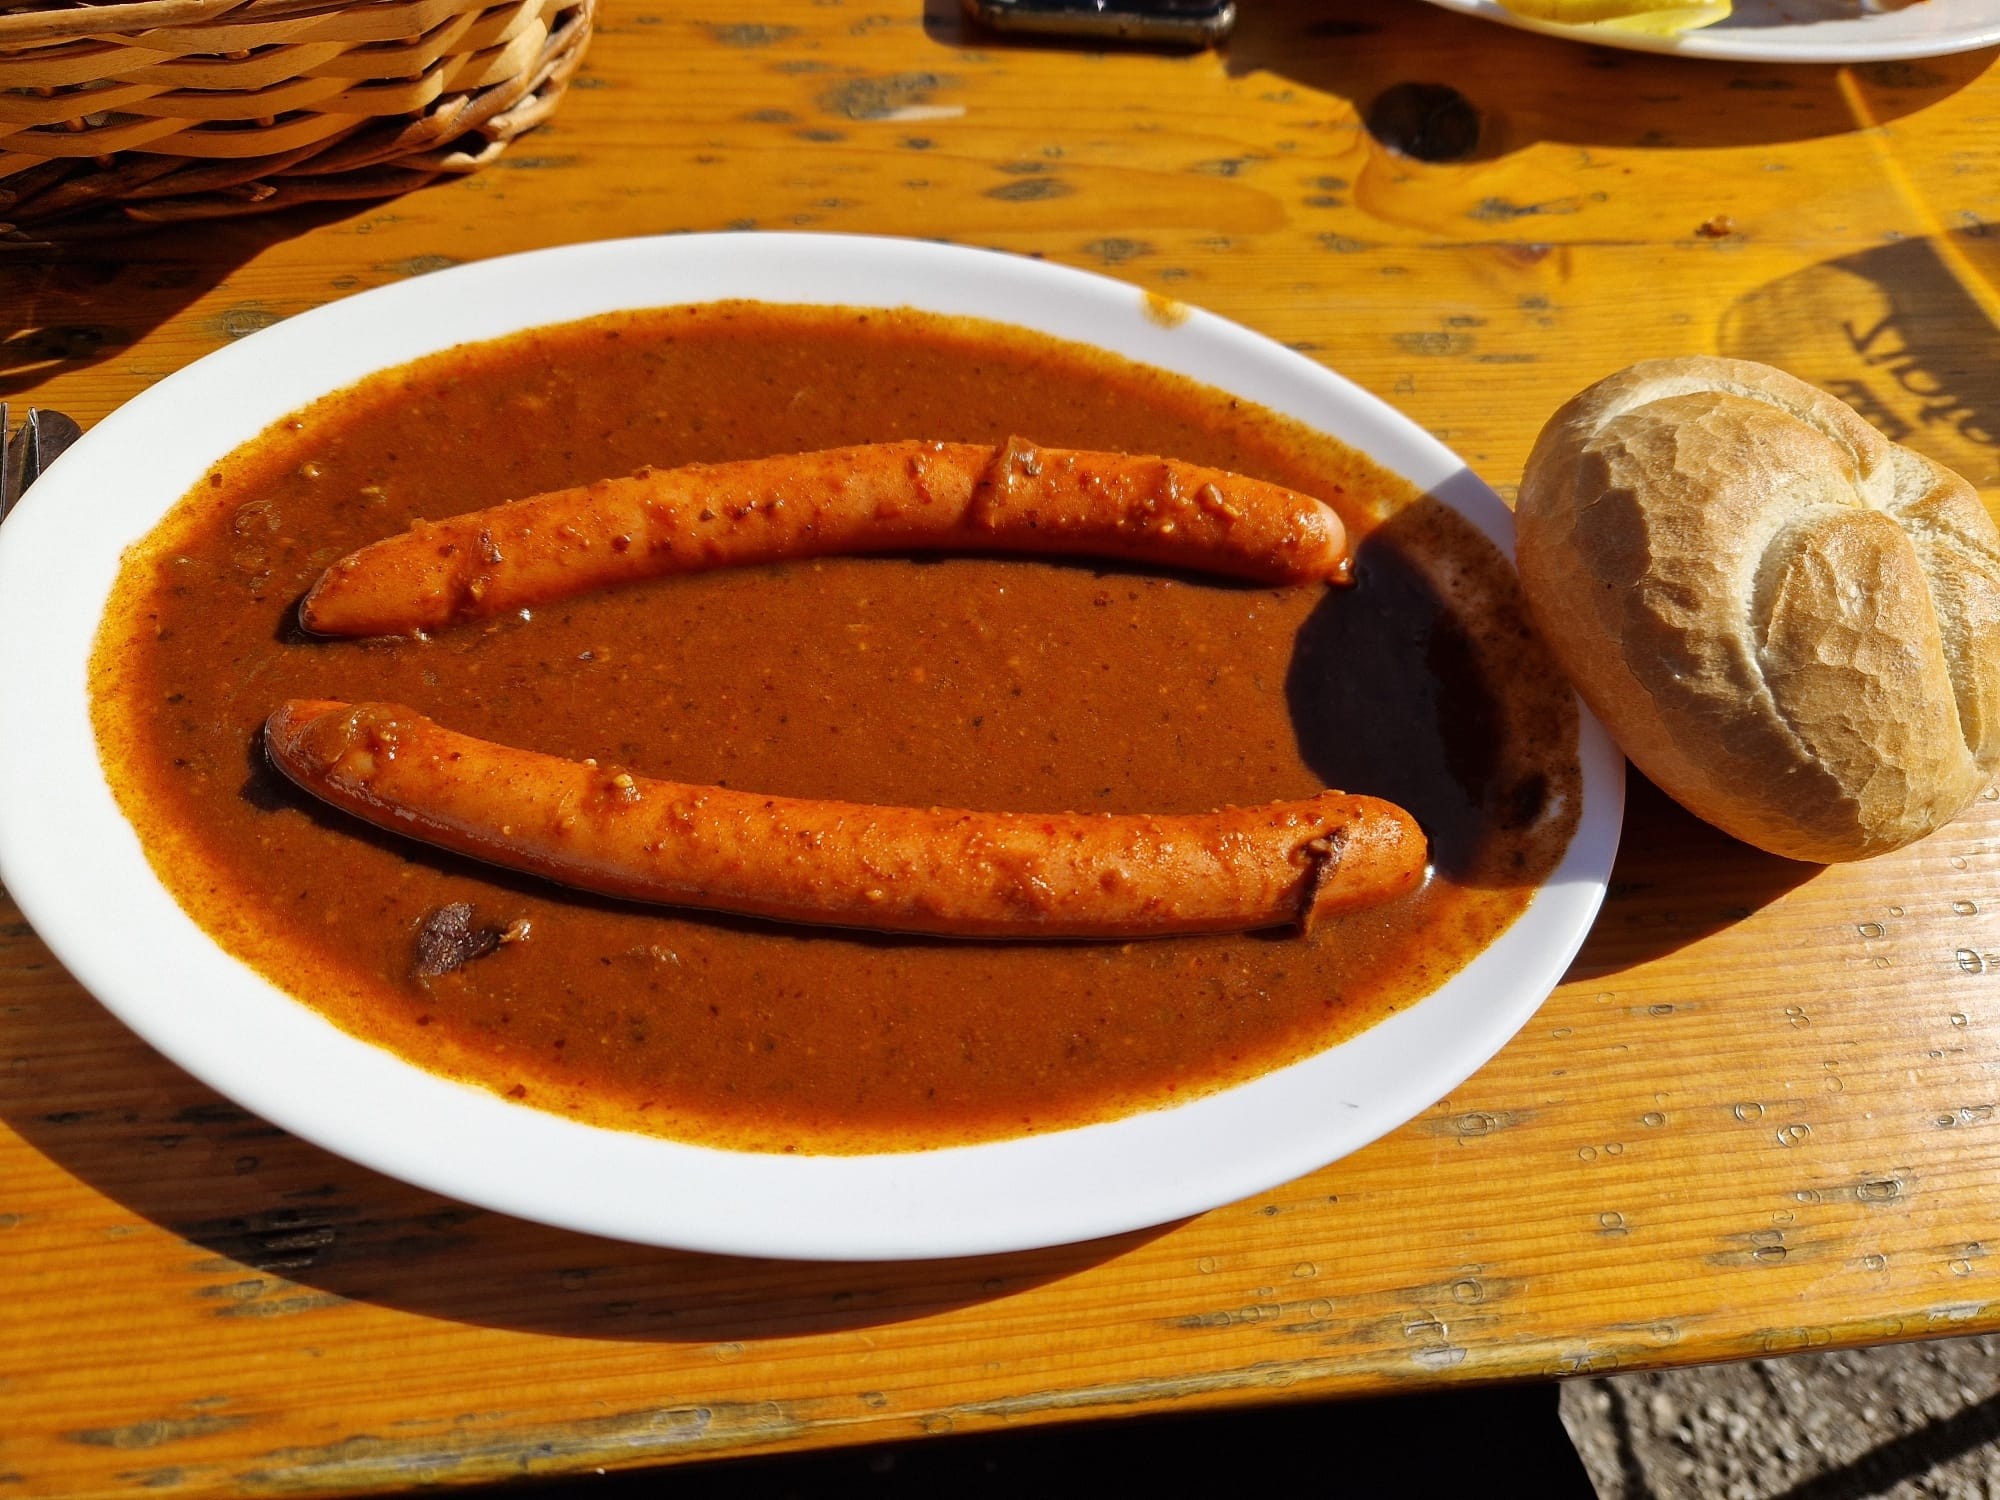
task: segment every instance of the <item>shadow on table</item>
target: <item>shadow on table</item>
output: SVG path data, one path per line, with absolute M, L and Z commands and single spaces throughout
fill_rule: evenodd
M 1431 161 L 1493 160 L 1539 142 L 1618 148 L 1746 147 L 1842 134 L 1857 128 L 1857 102 L 1877 124 L 1933 106 L 1986 72 L 2000 55 L 1994 48 L 1923 60 L 1836 66 L 1699 60 L 1611 49 L 1517 30 L 1410 0 L 1389 7 L 1372 0 L 1295 0 L 1244 5 L 1222 54 L 1232 75 L 1270 74 L 1352 101 L 1378 139 L 1409 156 Z M 925 0 L 925 30 L 941 45 L 998 50 L 1097 49 L 1109 45 L 1020 40 L 977 29 L 964 20 L 957 0 Z M 1337 122 L 1301 119 L 1302 131 Z
M 1971 220 L 1940 236 L 1892 241 L 1796 271 L 1744 295 L 1725 313 L 1715 339 L 1718 353 L 1775 364 L 1845 400 L 1886 435 L 1943 463 L 1982 488 L 2000 484 L 2000 226 Z
M 1616 973 L 1666 956 L 1747 919 L 1818 875 L 1823 867 L 1771 855 L 1735 840 L 1681 808 L 1641 774 L 1628 766 L 1624 826 L 1604 905 L 1565 978 L 1579 981 Z
M 347 218 L 379 211 L 380 202 L 310 204 L 269 214 L 122 231 L 30 248 L 9 248 L 0 258 L 0 399 L 16 396 L 60 375 L 124 355 L 148 333 L 179 314 L 269 247 Z M 207 332 L 218 344 L 254 331 L 279 317 L 256 303 L 219 311 Z
M 742 1355 L 738 1341 L 866 1328 L 940 1313 L 1076 1274 L 1144 1244 L 1172 1226 L 1044 1251 L 921 1262 L 854 1264 L 763 1260 L 651 1249 L 530 1223 L 468 1205 L 385 1177 L 312 1146 L 218 1096 L 146 1045 L 76 987 L 57 983 L 53 997 L 0 1014 L 0 1051 L 25 1063 L 0 1073 L 0 1117 L 47 1158 L 140 1217 L 191 1244 L 189 1291 L 220 1318 L 290 1318 L 357 1300 L 466 1324 L 578 1338 L 713 1342 L 719 1361 Z M 60 971 L 23 925 L 6 932 L 23 967 Z M 633 1183 L 633 1192 L 662 1191 L 658 1184 Z

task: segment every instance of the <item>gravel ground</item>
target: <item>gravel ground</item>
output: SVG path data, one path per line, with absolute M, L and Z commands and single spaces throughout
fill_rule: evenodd
M 1884 1496 L 1896 1500 L 2000 1500 L 2000 1338 L 1984 1336 L 1854 1351 L 1827 1352 L 1680 1371 L 1573 1380 L 1562 1391 L 1561 1414 L 1601 1500 L 1849 1500 Z

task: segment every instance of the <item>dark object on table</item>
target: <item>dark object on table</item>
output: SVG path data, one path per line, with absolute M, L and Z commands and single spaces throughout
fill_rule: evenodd
M 22 494 L 82 433 L 77 424 L 65 414 L 50 409 L 30 408 L 19 429 L 12 429 L 7 404 L 0 401 L 0 520 L 4 520 Z
M 1236 0 L 961 0 L 966 13 L 972 20 L 999 31 L 1067 38 L 1107 39 L 1195 47 L 1212 46 L 1227 36 L 1236 17 Z
M 1367 108 L 1366 129 L 1378 142 L 1404 156 L 1428 162 L 1456 161 L 1472 157 L 1478 148 L 1482 125 L 1477 108 L 1458 90 L 1442 83 L 1401 82 L 1387 89 Z

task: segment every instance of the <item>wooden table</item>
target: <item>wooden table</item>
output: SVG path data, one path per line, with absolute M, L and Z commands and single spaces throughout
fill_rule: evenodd
M 506 1219 L 371 1175 L 251 1118 L 152 1053 L 86 997 L 7 906 L 0 923 L 0 1480 L 9 1494 L 354 1492 L 1115 1415 L 1660 1365 L 2000 1328 L 2000 802 L 1902 855 L 1826 871 L 1762 857 L 1695 822 L 1637 780 L 1611 899 L 1567 981 L 1496 1062 L 1379 1145 L 1258 1199 L 1104 1242 L 1010 1257 L 874 1267 L 741 1261 L 623 1246 Z M 1227 52 L 1176 57 L 999 44 L 965 31 L 951 1 L 769 0 L 734 12 L 611 0 L 583 75 L 553 122 L 480 174 L 378 205 L 329 207 L 0 262 L 0 394 L 95 418 L 228 339 L 338 295 L 464 260 L 576 239 L 666 231 L 801 227 L 943 237 L 1087 266 L 1244 322 L 1332 364 L 1426 423 L 1506 493 L 1544 416 L 1581 385 L 1638 356 L 1716 350 L 1773 360 L 1846 394 L 1900 437 L 2000 489 L 2000 76 L 1995 53 L 1850 69 L 1682 64 L 1519 35 L 1406 0 L 1250 0 Z M 1450 161 L 1397 155 L 1365 127 L 1377 128 Z M 1450 81 L 1451 98 L 1391 89 Z

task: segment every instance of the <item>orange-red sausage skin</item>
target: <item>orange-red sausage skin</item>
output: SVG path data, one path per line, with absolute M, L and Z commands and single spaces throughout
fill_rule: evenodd
M 1346 532 L 1336 513 L 1317 499 L 1266 482 L 1165 458 L 1044 448 L 1013 438 L 1000 447 L 932 442 L 887 443 L 635 474 L 429 522 L 361 549 L 329 567 L 300 604 L 300 623 L 311 633 L 343 636 L 406 635 L 525 609 L 602 587 L 712 568 L 861 552 L 988 551 L 1112 558 L 1271 583 L 1344 582 L 1350 569 Z
M 669 782 L 477 740 L 395 705 L 291 701 L 265 723 L 266 753 L 285 774 L 313 795 L 379 826 L 487 862 L 612 896 L 796 922 L 967 938 L 1118 939 L 1304 924 L 1331 913 L 1394 898 L 1420 887 L 1428 873 L 1426 841 L 1406 812 L 1384 801 L 1341 793 L 1199 815 L 1024 814 L 876 806 L 778 797 Z

